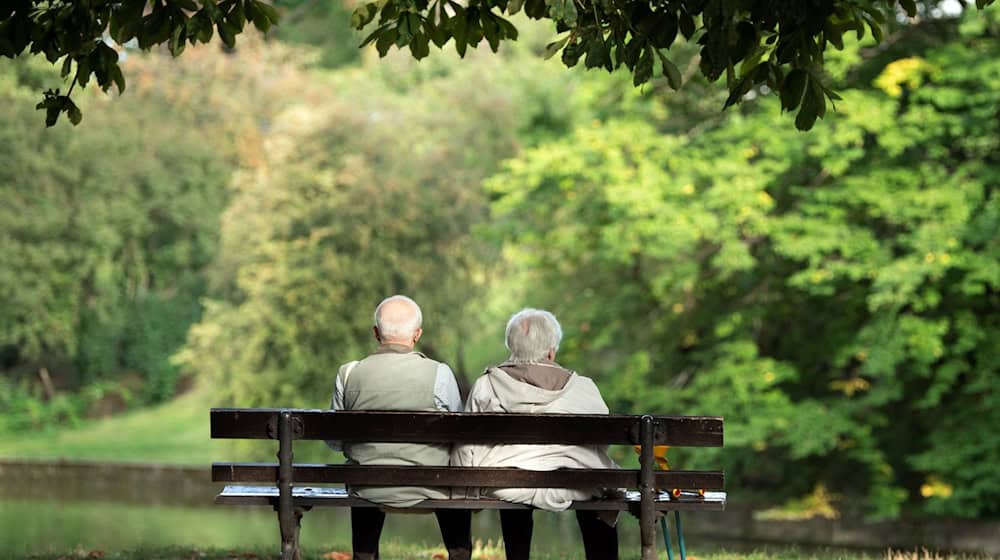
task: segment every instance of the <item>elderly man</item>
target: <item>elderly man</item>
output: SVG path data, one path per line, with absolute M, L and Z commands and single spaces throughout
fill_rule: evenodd
M 452 371 L 446 364 L 434 361 L 413 349 L 422 334 L 422 315 L 419 306 L 407 296 L 395 295 L 383 300 L 375 309 L 373 333 L 379 345 L 375 352 L 361 360 L 347 363 L 339 368 L 331 408 L 335 410 L 368 410 L 459 411 L 462 407 L 459 389 Z M 344 443 L 328 441 L 331 449 L 342 450 L 351 463 L 374 465 L 414 465 L 441 466 L 449 464 L 449 446 L 420 444 L 372 443 Z M 373 560 L 379 558 L 379 540 L 386 514 L 378 508 L 351 508 L 353 554 L 355 559 Z M 436 514 L 443 539 L 448 550 L 450 560 L 467 560 L 471 558 L 471 512 L 459 510 L 437 510 Z M 410 507 L 425 499 L 442 499 L 450 497 L 448 489 L 413 487 L 351 487 L 352 494 L 370 501 L 393 507 Z
M 495 367 L 489 367 L 473 386 L 466 407 L 469 412 L 555 413 L 607 414 L 609 410 L 592 380 L 562 367 L 554 361 L 562 338 L 561 326 L 551 312 L 525 308 L 510 319 L 506 328 L 506 345 L 512 354 L 507 361 Z M 468 466 L 515 467 L 537 470 L 551 470 L 561 468 L 617 468 L 604 447 L 556 445 L 462 445 L 453 450 L 452 464 Z M 618 558 L 616 512 L 577 511 L 577 516 L 588 560 L 614 560 Z M 488 494 L 499 499 L 552 511 L 566 510 L 574 500 L 588 500 L 595 492 L 566 489 L 513 489 L 494 490 Z M 508 560 L 525 560 L 529 558 L 533 525 L 532 510 L 500 510 L 501 526 Z

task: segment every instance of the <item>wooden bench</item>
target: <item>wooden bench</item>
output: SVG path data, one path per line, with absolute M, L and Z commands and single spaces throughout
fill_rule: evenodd
M 723 443 L 723 418 L 716 417 L 609 415 L 548 415 L 346 411 L 289 409 L 247 409 L 219 408 L 211 410 L 211 438 L 278 439 L 278 463 L 212 463 L 212 478 L 214 482 L 237 483 L 226 487 L 214 500 L 219 505 L 270 505 L 277 511 L 282 539 L 282 560 L 299 560 L 299 522 L 304 511 L 321 506 L 350 506 L 377 507 L 381 506 L 350 496 L 345 489 L 312 486 L 325 483 L 389 486 L 422 486 L 503 488 L 628 488 L 623 496 L 574 502 L 571 509 L 616 510 L 628 511 L 639 517 L 643 560 L 656 559 L 656 513 L 671 510 L 720 510 L 726 507 L 722 471 L 655 470 L 653 446 L 721 447 Z M 564 469 L 553 471 L 534 471 L 511 468 L 414 467 L 300 464 L 293 463 L 293 441 L 298 439 L 378 442 L 512 444 L 641 445 L 640 469 Z M 491 499 L 426 500 L 415 507 L 421 509 L 521 509 L 529 507 Z M 702 496 L 672 498 L 671 489 L 706 490 Z

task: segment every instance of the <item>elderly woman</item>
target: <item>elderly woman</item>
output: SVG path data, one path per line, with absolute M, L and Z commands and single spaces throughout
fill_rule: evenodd
M 506 328 L 506 345 L 512 354 L 506 362 L 487 369 L 474 385 L 467 401 L 466 412 L 607 414 L 609 410 L 592 380 L 564 368 L 554 361 L 562 338 L 561 326 L 551 312 L 535 309 L 523 309 L 510 319 Z M 533 470 L 552 470 L 562 468 L 617 468 L 604 447 L 559 445 L 520 445 L 461 445 L 453 450 L 452 465 L 499 467 L 515 467 Z M 588 560 L 614 560 L 618 558 L 616 512 L 576 511 Z M 598 492 L 555 488 L 509 488 L 482 492 L 486 495 L 510 502 L 524 504 L 550 511 L 566 510 L 573 501 L 589 499 Z M 523 510 L 501 510 L 500 515 L 507 560 L 525 560 L 529 558 L 533 523 L 533 509 Z

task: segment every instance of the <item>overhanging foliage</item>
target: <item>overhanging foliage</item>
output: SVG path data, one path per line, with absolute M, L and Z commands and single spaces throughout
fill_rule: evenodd
M 734 105 L 755 86 L 765 86 L 780 93 L 783 110 L 796 112 L 795 126 L 805 131 L 826 114 L 828 104 L 840 98 L 823 79 L 824 54 L 829 46 L 842 49 L 845 36 L 871 34 L 880 42 L 887 21 L 924 15 L 939 2 L 906 0 L 533 0 L 380 0 L 357 7 L 350 23 L 359 30 L 377 19 L 377 26 L 366 39 L 384 56 L 393 45 L 407 49 L 418 59 L 429 55 L 430 43 L 443 48 L 450 40 L 461 56 L 485 40 L 494 52 L 504 40 L 516 40 L 519 32 L 506 17 L 523 11 L 529 18 L 551 21 L 562 36 L 548 46 L 548 55 L 561 54 L 562 62 L 571 67 L 582 61 L 587 68 L 628 69 L 637 87 L 661 73 L 675 90 L 685 79 L 669 52 L 680 38 L 700 44 L 699 71 L 712 82 L 725 75 L 729 96 L 724 106 Z M 250 22 L 265 33 L 280 19 L 278 9 L 263 0 L 9 0 L 0 7 L 0 56 L 13 57 L 26 51 L 44 55 L 52 64 L 61 64 L 63 78 L 72 77 L 67 93 L 49 89 L 37 107 L 46 111 L 46 123 L 52 127 L 63 112 L 77 125 L 83 114 L 70 97 L 75 85 L 86 87 L 92 76 L 104 91 L 115 85 L 120 92 L 126 89 L 117 51 L 106 39 L 121 45 L 134 40 L 142 50 L 163 44 L 177 57 L 187 45 L 211 40 L 215 32 L 229 48 Z M 980 10 L 995 0 L 976 0 Z

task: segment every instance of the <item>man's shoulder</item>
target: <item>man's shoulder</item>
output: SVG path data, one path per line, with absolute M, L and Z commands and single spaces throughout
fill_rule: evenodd
M 360 360 L 352 360 L 354 361 L 347 362 L 341 365 L 338 369 L 338 376 L 342 377 L 348 375 L 360 362 Z
M 343 371 L 344 370 L 351 367 L 355 366 L 360 363 L 361 360 L 353 360 L 344 363 L 340 365 L 339 370 Z
M 453 371 L 447 363 L 431 358 L 420 352 L 415 351 L 408 356 L 413 356 L 420 359 L 421 363 L 425 363 L 430 366 L 434 366 L 437 371 L 446 370 L 450 373 Z

